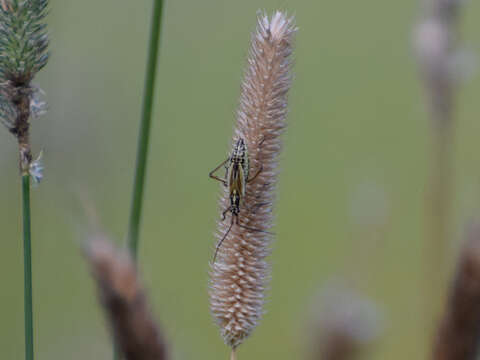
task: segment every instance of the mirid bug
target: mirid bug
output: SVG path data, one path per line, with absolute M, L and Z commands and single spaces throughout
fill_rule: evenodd
M 260 167 L 253 177 L 249 178 L 250 167 L 247 146 L 243 138 L 240 137 L 235 143 L 230 156 L 213 170 L 209 174 L 210 177 L 223 183 L 224 186 L 228 188 L 230 204 L 222 213 L 222 221 L 225 220 L 227 212 L 231 212 L 231 223 L 228 229 L 216 247 L 213 261 L 215 262 L 216 257 L 221 245 L 231 230 L 234 224 L 251 231 L 270 233 L 263 230 L 251 228 L 239 223 L 238 217 L 243 199 L 245 195 L 246 185 L 257 177 L 263 169 Z M 213 174 L 223 166 L 225 166 L 226 173 L 224 179 Z

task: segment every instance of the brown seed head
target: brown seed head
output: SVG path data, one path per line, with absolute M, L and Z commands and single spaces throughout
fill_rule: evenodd
M 293 37 L 296 30 L 293 18 L 288 18 L 283 12 L 275 12 L 271 18 L 263 14 L 259 15 L 256 29 L 251 38 L 251 45 L 241 89 L 240 105 L 237 114 L 237 122 L 234 132 L 233 143 L 240 137 L 244 139 L 247 145 L 250 163 L 250 179 L 261 169 L 259 175 L 246 184 L 246 191 L 241 203 L 238 217 L 239 223 L 245 227 L 234 225 L 220 248 L 216 262 L 212 265 L 210 298 L 212 314 L 221 330 L 225 343 L 234 348 L 241 344 L 256 326 L 262 315 L 266 288 L 270 272 L 270 268 L 265 258 L 269 253 L 271 234 L 266 233 L 272 226 L 273 218 L 272 211 L 277 175 L 277 165 L 281 144 L 280 136 L 284 128 L 287 114 L 287 95 L 291 82 L 291 58 Z M 218 222 L 217 238 L 221 239 L 229 228 L 231 220 L 227 215 L 227 220 Z M 226 210 L 230 206 L 228 189 L 224 189 L 220 204 L 220 211 Z
M 146 295 L 139 281 L 135 267 L 127 252 L 118 252 L 107 239 L 102 236 L 97 236 L 89 242 L 86 251 L 86 256 L 97 284 L 103 308 L 106 313 L 115 338 L 115 342 L 119 347 L 127 360 L 162 360 L 167 359 L 167 353 L 165 343 L 149 308 Z
M 467 241 L 461 253 L 458 261 L 456 274 L 451 287 L 449 298 L 445 314 L 440 324 L 437 336 L 434 343 L 433 356 L 433 360 L 475 360 L 478 349 L 478 337 L 480 333 L 480 224 L 475 224 L 470 226 L 468 233 Z
M 309 347 L 311 360 L 351 360 L 359 358 L 365 354 L 378 338 L 382 327 L 382 318 L 377 306 L 369 299 L 349 288 L 336 284 L 332 287 L 329 287 L 320 294 L 319 299 L 315 301 L 309 317 Z

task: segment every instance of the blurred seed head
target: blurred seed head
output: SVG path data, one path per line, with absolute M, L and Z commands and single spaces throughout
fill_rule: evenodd
M 349 288 L 339 284 L 332 284 L 322 291 L 314 302 L 310 315 L 309 334 L 308 338 L 310 342 L 310 359 L 315 360 L 341 360 L 356 359 L 373 345 L 381 333 L 383 320 L 377 305 L 367 298 Z
M 447 65 L 446 59 L 450 50 L 449 37 L 449 30 L 440 20 L 433 18 L 427 18 L 417 26 L 415 37 L 415 48 L 421 65 L 424 71 L 428 72 L 431 76 L 436 75 L 442 75 L 447 69 L 443 67 Z
M 478 353 L 478 336 L 480 333 L 480 222 L 469 225 L 466 241 L 458 259 L 456 273 L 450 288 L 450 294 L 443 318 L 441 321 L 434 344 L 433 355 L 433 360 L 475 360 Z
M 99 296 L 117 344 L 127 360 L 160 360 L 167 359 L 167 352 L 165 342 L 149 308 L 147 297 L 139 280 L 135 266 L 127 251 L 117 251 L 104 235 L 98 235 L 91 238 L 87 245 L 85 254 L 98 288 Z
M 467 75 L 472 73 L 473 57 L 468 58 L 464 55 L 468 53 L 459 44 L 459 18 L 461 8 L 464 1 L 460 0 L 426 0 L 425 13 L 415 29 L 414 36 L 414 46 L 423 80 L 429 101 L 433 120 L 436 125 L 445 126 L 451 123 L 452 111 L 454 100 L 454 90 L 459 81 L 464 79 Z

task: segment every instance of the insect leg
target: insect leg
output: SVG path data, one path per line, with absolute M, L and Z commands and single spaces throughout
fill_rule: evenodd
M 218 252 L 223 242 L 231 230 L 234 223 L 234 220 L 232 215 L 232 220 L 230 225 L 228 229 L 222 238 L 216 246 L 215 255 L 214 253 L 213 263 L 215 263 Z M 238 219 L 237 222 L 238 224 Z
M 231 206 L 229 207 L 222 212 L 222 221 L 224 221 L 226 217 L 226 213 L 230 211 L 231 211 Z
M 229 159 L 228 157 L 225 161 L 224 161 L 213 170 L 209 173 L 209 177 L 216 180 L 222 182 L 226 187 L 227 185 L 225 179 L 223 179 L 213 174 L 217 171 L 223 166 L 224 166 Z

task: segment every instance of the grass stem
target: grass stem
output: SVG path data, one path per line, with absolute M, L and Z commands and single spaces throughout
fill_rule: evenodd
M 148 49 L 148 55 L 145 82 L 140 129 L 138 139 L 136 165 L 134 180 L 132 200 L 130 212 L 128 234 L 128 245 L 131 251 L 133 259 L 137 258 L 139 235 L 139 231 L 145 182 L 146 169 L 152 113 L 153 101 L 160 36 L 163 5 L 164 0 L 154 0 L 154 4 Z
M 30 201 L 30 176 L 25 174 L 22 178 L 22 191 L 23 213 L 23 229 L 24 251 L 24 306 L 25 328 L 25 360 L 33 360 L 34 356 L 33 345 L 33 315 L 32 292 L 32 282 L 31 247 L 31 224 Z
M 155 85 L 157 65 L 163 8 L 164 0 L 154 0 L 148 48 L 147 62 L 143 98 L 141 120 L 137 146 L 137 153 L 131 204 L 129 219 L 127 241 L 132 257 L 136 262 L 138 251 L 138 247 L 141 217 L 146 174 L 149 145 L 151 123 Z M 121 358 L 118 347 L 114 345 L 113 359 L 117 360 Z

